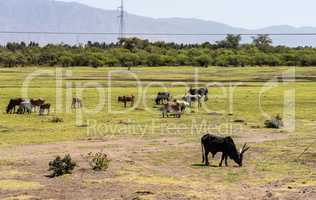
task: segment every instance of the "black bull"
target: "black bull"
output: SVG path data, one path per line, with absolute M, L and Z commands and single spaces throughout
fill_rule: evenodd
M 25 100 L 21 98 L 17 98 L 15 99 L 10 99 L 9 103 L 8 104 L 6 109 L 6 113 L 9 114 L 9 113 L 11 114 L 15 112 L 16 106 L 18 106 Z
M 168 92 L 159 92 L 157 95 L 156 99 L 155 100 L 156 104 L 158 105 L 165 102 L 163 101 L 167 101 L 166 102 L 170 101 L 171 97 L 171 94 Z
M 235 144 L 232 138 L 230 137 L 223 137 L 215 136 L 210 134 L 206 134 L 201 138 L 202 154 L 202 162 L 204 163 L 205 160 L 205 165 L 209 165 L 208 156 L 209 153 L 211 153 L 213 157 L 219 152 L 222 152 L 222 157 L 219 165 L 221 168 L 223 160 L 225 160 L 225 166 L 228 166 L 227 159 L 228 157 L 233 160 L 241 167 L 243 162 L 243 155 L 249 148 L 245 143 L 244 145 L 240 151 L 241 152 L 238 152 Z

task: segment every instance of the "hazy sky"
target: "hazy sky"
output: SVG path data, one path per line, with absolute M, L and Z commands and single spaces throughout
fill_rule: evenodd
M 272 25 L 284 25 L 284 24 L 296 26 L 316 26 L 316 0 L 125 0 L 126 10 L 131 13 L 146 16 L 158 18 L 171 17 L 176 17 L 197 18 L 225 23 L 231 25 L 246 28 L 260 28 Z M 117 9 L 120 3 L 120 0 L 61 0 L 64 1 L 74 1 L 86 4 L 95 7 L 107 9 Z

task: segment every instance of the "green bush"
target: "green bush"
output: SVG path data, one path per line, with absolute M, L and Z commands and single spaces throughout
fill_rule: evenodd
M 54 160 L 49 162 L 49 171 L 52 171 L 52 173 L 50 176 L 51 178 L 61 176 L 65 174 L 71 174 L 71 173 L 77 165 L 76 164 L 72 159 L 70 155 L 68 154 L 67 156 L 66 154 L 62 160 L 60 156 L 57 156 Z
M 105 154 L 100 152 L 93 154 L 91 151 L 87 156 L 87 158 L 92 169 L 96 171 L 103 171 L 107 170 L 109 165 L 110 161 L 108 158 L 107 154 Z
M 33 42 L 26 44 L 25 42 L 17 43 L 8 43 L 4 46 L 0 46 L 0 67 L 34 66 L 62 66 L 66 67 L 73 66 L 89 66 L 93 67 L 112 66 L 123 66 L 127 67 L 142 66 L 176 66 L 181 65 L 192 66 L 201 66 L 205 67 L 214 65 L 227 67 L 230 66 L 316 66 L 316 48 L 310 47 L 298 47 L 294 48 L 283 46 L 273 46 L 271 38 L 266 35 L 259 35 L 253 38 L 252 43 L 241 43 L 241 35 L 229 35 L 223 40 L 212 44 L 208 42 L 200 44 L 185 44 L 169 43 L 161 41 L 153 42 L 136 38 L 123 38 L 116 43 L 110 43 L 88 42 L 84 45 L 48 44 L 44 46 L 40 46 Z

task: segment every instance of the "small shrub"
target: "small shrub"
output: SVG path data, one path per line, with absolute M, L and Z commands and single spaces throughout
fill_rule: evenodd
M 51 119 L 52 124 L 53 123 L 60 123 L 64 122 L 63 118 L 62 118 L 55 116 Z
M 70 155 L 68 154 L 69 155 L 65 155 L 65 156 L 62 160 L 60 156 L 57 156 L 54 160 L 49 162 L 49 171 L 53 171 L 53 172 L 50 176 L 51 178 L 61 176 L 65 174 L 71 174 L 71 173 L 77 165 L 76 164 L 72 159 Z
M 107 170 L 109 165 L 110 161 L 108 158 L 107 154 L 99 152 L 94 154 L 91 151 L 87 156 L 87 158 L 92 169 L 96 171 L 103 171 Z
M 278 129 L 283 127 L 283 123 L 282 119 L 278 114 L 277 116 L 273 118 L 270 120 L 266 120 L 265 123 L 264 122 L 266 128 L 271 128 Z

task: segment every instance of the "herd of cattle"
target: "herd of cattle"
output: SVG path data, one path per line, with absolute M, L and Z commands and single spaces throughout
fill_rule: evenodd
M 164 117 L 174 116 L 180 118 L 187 106 L 191 107 L 193 102 L 197 102 L 200 108 L 202 104 L 201 101 L 203 97 L 206 102 L 208 99 L 208 88 L 203 88 L 195 89 L 191 88 L 185 96 L 179 100 L 180 99 L 172 99 L 172 95 L 168 92 L 159 92 L 155 100 L 155 104 L 159 105 L 163 104 L 163 108 L 161 110 Z M 40 116 L 45 114 L 49 115 L 51 107 L 51 104 L 45 102 L 45 100 L 41 98 L 39 99 L 33 99 L 15 98 L 10 100 L 7 106 L 6 111 L 7 114 L 14 114 L 12 113 L 21 114 L 30 114 L 38 110 Z M 125 108 L 127 107 L 127 103 L 131 102 L 130 103 L 132 108 L 134 106 L 135 96 L 131 95 L 132 96 L 122 96 L 118 97 L 118 102 L 123 103 Z M 72 108 L 74 109 L 81 108 L 83 104 L 81 98 L 72 98 Z
M 213 157 L 218 153 L 221 152 L 222 154 L 221 160 L 219 166 L 221 167 L 224 160 L 226 166 L 228 165 L 227 161 L 228 157 L 231 159 L 241 167 L 243 163 L 243 156 L 245 152 L 249 149 L 246 144 L 242 147 L 240 151 L 237 151 L 236 145 L 231 137 L 222 137 L 206 134 L 201 138 L 202 154 L 202 161 L 205 165 L 209 165 L 208 154 L 211 153 Z M 175 99 L 172 100 L 172 95 L 168 92 L 159 92 L 155 100 L 156 105 L 164 105 L 161 109 L 163 117 L 172 115 L 180 118 L 182 113 L 184 112 L 187 106 L 192 106 L 192 103 L 197 102 L 199 107 L 201 106 L 201 101 L 204 97 L 204 101 L 208 101 L 208 89 L 206 88 L 193 89 L 191 88 L 185 96 L 179 100 Z M 39 115 L 44 115 L 46 110 L 46 114 L 49 115 L 51 106 L 49 103 L 45 103 L 44 99 L 31 100 L 20 98 L 10 100 L 6 109 L 6 113 L 9 114 L 15 113 L 19 114 L 23 114 L 27 113 L 30 114 L 39 110 Z M 132 96 L 122 96 L 118 97 L 118 103 L 124 103 L 124 107 L 126 107 L 129 101 L 133 107 L 135 100 L 135 96 L 131 95 Z M 72 108 L 74 109 L 81 108 L 83 105 L 81 98 L 72 98 Z
M 51 105 L 49 103 L 45 103 L 45 100 L 41 99 L 33 100 L 35 99 L 27 100 L 29 99 L 17 98 L 15 99 L 10 99 L 10 100 L 6 109 L 6 113 L 9 114 L 15 113 L 20 114 L 26 114 L 24 113 L 31 114 L 32 112 L 36 112 L 37 109 L 39 109 L 39 115 L 44 115 L 45 111 L 47 111 L 47 115 L 49 114 Z M 16 111 L 16 107 L 18 107 L 17 109 Z
M 169 92 L 158 92 L 158 93 L 155 99 L 155 103 L 158 105 L 163 105 L 162 109 L 161 109 L 163 117 L 167 117 L 172 116 L 180 118 L 181 116 L 184 112 L 187 106 L 188 107 L 192 107 L 192 104 L 196 102 L 198 103 L 198 107 L 199 107 L 203 106 L 201 102 L 204 97 L 204 101 L 208 101 L 208 89 L 206 88 L 201 88 L 195 89 L 191 88 L 185 96 L 180 99 L 172 99 L 171 93 Z M 131 107 L 134 106 L 135 98 L 136 97 L 132 95 L 130 96 L 122 96 L 118 97 L 118 101 L 119 103 L 123 103 L 125 108 L 127 107 L 127 103 L 131 102 L 130 103 Z
M 232 159 L 232 160 L 242 168 L 244 153 L 251 148 L 246 145 L 248 144 L 244 144 L 242 148 L 238 152 L 236 145 L 231 137 L 222 137 L 209 134 L 205 134 L 201 139 L 202 155 L 202 163 L 205 163 L 205 165 L 209 165 L 208 155 L 211 153 L 213 158 L 218 153 L 222 153 L 221 162 L 220 160 L 219 166 L 222 167 L 223 160 L 225 162 L 225 166 L 228 166 L 228 158 Z M 202 106 L 201 100 L 204 98 L 204 102 L 208 100 L 208 89 L 206 88 L 193 89 L 191 88 L 185 96 L 180 99 L 172 99 L 171 93 L 167 92 L 159 92 L 156 97 L 154 102 L 158 105 L 164 105 L 161 109 L 163 117 L 167 117 L 172 116 L 180 118 L 187 106 L 191 107 L 194 102 L 198 102 L 198 107 Z M 134 104 L 135 96 L 131 95 L 132 96 L 122 96 L 118 97 L 118 102 L 124 103 L 124 107 L 126 107 L 128 102 L 131 102 L 131 108 Z
M 47 103 L 45 103 L 45 100 L 41 98 L 39 99 L 32 99 L 16 98 L 14 99 L 10 99 L 10 100 L 7 106 L 6 111 L 7 114 L 12 114 L 16 113 L 17 114 L 30 114 L 37 111 L 38 109 L 39 115 L 45 115 L 45 114 L 49 115 L 51 107 L 51 104 Z M 78 98 L 73 98 L 72 103 L 72 108 L 81 108 L 82 106 L 82 100 Z
M 184 111 L 185 111 L 186 107 L 192 107 L 192 103 L 197 102 L 198 106 L 199 107 L 203 106 L 201 102 L 204 97 L 204 101 L 208 101 L 208 90 L 207 88 L 203 88 L 195 89 L 191 88 L 186 95 L 179 100 L 177 99 L 171 100 L 171 94 L 167 92 L 162 92 L 158 93 L 156 98 L 155 101 L 157 105 L 161 104 L 162 103 L 165 105 L 162 109 L 162 113 L 163 117 L 168 117 L 171 115 L 180 118 Z

